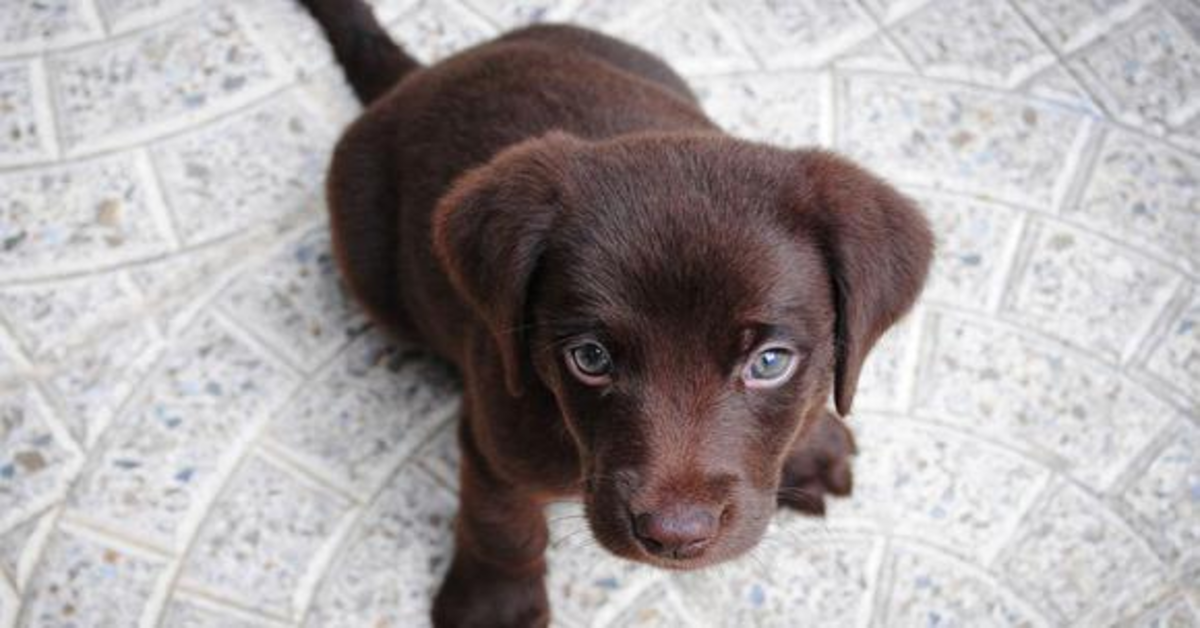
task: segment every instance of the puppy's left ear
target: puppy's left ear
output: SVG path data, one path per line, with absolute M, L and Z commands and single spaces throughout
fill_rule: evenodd
M 792 193 L 800 189 L 796 211 L 797 227 L 814 235 L 821 247 L 833 279 L 837 312 L 836 339 L 835 403 L 839 414 L 845 416 L 850 412 L 860 372 L 867 355 L 881 335 L 908 311 L 920 293 L 929 269 L 934 248 L 934 240 L 928 222 L 915 204 L 885 182 L 843 158 L 825 151 L 800 151 L 799 156 L 799 176 Z
M 529 284 L 543 252 L 545 240 L 562 205 L 564 174 L 573 150 L 583 142 L 570 135 L 555 132 L 508 148 L 489 162 L 456 180 L 435 209 L 432 227 L 434 252 L 460 295 L 473 309 L 489 330 L 505 373 L 506 386 L 513 396 L 523 394 L 525 377 L 524 318 Z

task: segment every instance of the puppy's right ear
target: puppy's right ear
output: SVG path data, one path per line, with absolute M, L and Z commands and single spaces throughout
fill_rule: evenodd
M 516 397 L 523 393 L 527 358 L 524 345 L 524 316 L 530 280 L 539 262 L 547 236 L 561 207 L 566 168 L 572 154 L 583 142 L 572 136 L 555 132 L 506 149 L 487 164 L 469 172 L 457 180 L 439 203 L 433 216 L 432 233 L 435 253 L 455 288 L 487 326 L 494 340 L 504 370 L 507 389 Z

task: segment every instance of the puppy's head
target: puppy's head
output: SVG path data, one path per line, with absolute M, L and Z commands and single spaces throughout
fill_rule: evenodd
M 593 143 L 554 133 L 513 148 L 460 180 L 438 209 L 433 230 L 437 252 L 457 288 L 491 330 L 511 394 L 543 386 L 553 394 L 582 461 L 586 512 L 596 538 L 614 553 L 664 567 L 689 569 L 737 556 L 757 543 L 774 511 L 783 460 L 808 417 L 816 417 L 832 390 L 840 414 L 849 413 L 862 363 L 877 338 L 911 306 L 924 281 L 933 247 L 928 226 L 913 205 L 885 183 L 838 157 L 824 152 L 780 150 L 716 136 L 657 135 Z

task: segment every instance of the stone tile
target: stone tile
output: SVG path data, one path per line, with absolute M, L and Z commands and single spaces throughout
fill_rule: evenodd
M 1167 442 L 1165 447 L 1157 453 L 1147 468 L 1136 475 L 1132 485 L 1124 492 L 1122 499 L 1137 516 L 1141 531 L 1154 545 L 1159 554 L 1169 559 L 1174 559 L 1200 546 L 1200 430 L 1186 423 L 1181 432 Z
M 293 92 L 256 107 L 157 146 L 153 151 L 165 196 L 182 241 L 190 245 L 237 233 L 258 223 L 279 219 L 319 203 L 323 195 L 324 176 L 335 135 L 313 112 L 302 106 Z
M 177 595 L 166 607 L 161 621 L 158 625 L 162 628 L 283 628 L 286 624 L 230 608 L 220 607 L 215 604 L 197 599 L 186 599 Z
M 23 626 L 70 627 L 86 625 L 103 626 L 127 625 L 140 617 L 156 581 L 166 568 L 165 560 L 120 548 L 97 538 L 60 531 L 51 536 L 39 569 L 24 596 L 19 624 Z
M 338 274 L 330 247 L 329 227 L 322 223 L 300 234 L 299 238 L 286 243 L 262 264 L 241 276 L 218 300 L 219 305 L 234 319 L 267 340 L 274 348 L 307 370 L 316 369 L 366 327 L 366 318 L 351 299 Z
M 49 371 L 46 381 L 62 407 L 63 422 L 78 443 L 93 444 L 138 383 L 146 376 L 155 358 L 161 350 L 161 340 L 148 325 L 136 320 L 127 324 L 110 327 L 94 342 L 64 348 L 61 358 L 44 366 Z
M 779 530 L 772 531 L 756 553 L 757 559 L 744 559 L 715 570 L 682 574 L 673 577 L 686 603 L 693 614 L 705 620 L 704 626 L 725 627 L 757 626 L 775 628 L 795 626 L 797 617 L 803 617 L 806 626 L 828 626 L 833 627 L 862 625 L 869 610 L 874 574 L 872 555 L 877 552 L 876 541 L 860 537 L 841 535 L 818 528 L 792 534 Z M 776 516 L 778 527 L 785 528 L 803 521 L 799 516 Z
M 1092 96 L 1075 77 L 1061 65 L 1054 65 L 1028 80 L 1021 90 L 1035 97 L 1045 99 L 1075 110 L 1097 119 L 1104 117 L 1104 112 Z
M 1168 259 L 1194 274 L 1200 273 L 1200 159 L 1160 143 L 1124 131 L 1114 130 L 1107 134 L 1096 158 L 1096 162 L 1078 203 L 1064 208 L 1063 217 L 1087 227 L 1100 230 L 1123 242 L 1127 242 Z
M 890 566 L 892 585 L 883 616 L 875 619 L 874 626 L 970 626 L 974 627 L 1047 626 L 1053 625 L 1029 608 L 1026 603 L 988 575 L 979 572 L 977 567 L 967 565 L 941 553 L 914 545 L 905 544 L 895 547 Z
M 94 270 L 101 265 L 112 265 L 149 257 L 170 250 L 170 235 L 157 217 L 145 163 L 136 153 L 124 153 L 108 157 L 30 171 L 0 172 L 0 279 L 27 278 L 75 271 Z
M 1170 321 L 1164 334 L 1156 339 L 1145 362 L 1144 368 L 1194 399 L 1200 401 L 1200 287 L 1193 283 L 1192 288 L 1192 296 L 1186 307 L 1174 318 Z
M 1046 208 L 1052 207 L 1059 188 L 1065 185 L 1075 146 L 1084 131 L 1082 116 L 1069 110 L 1019 97 L 906 78 L 864 75 L 852 77 L 845 83 L 840 148 L 895 181 L 979 194 L 1020 204 Z
M 876 35 L 850 48 L 836 58 L 832 63 L 834 67 L 847 70 L 859 70 L 915 74 L 915 70 L 901 51 L 884 36 Z
M 257 0 L 253 2 L 242 2 L 237 5 L 247 27 L 260 35 L 259 41 L 286 65 L 293 77 L 303 79 L 313 72 L 326 67 L 336 68 L 339 73 L 344 71 L 337 65 L 327 38 L 321 28 L 302 3 L 288 0 Z M 381 17 L 376 7 L 376 17 Z
M 1026 452 L 1098 490 L 1104 490 L 1176 413 L 1167 403 L 1103 364 L 1068 351 L 1054 342 L 1005 327 L 946 314 L 933 317 L 926 331 L 932 345 L 917 378 L 916 412 L 983 436 L 996 438 Z
M 775 0 L 750 0 L 740 3 L 714 3 L 766 66 L 773 68 L 817 67 L 857 44 L 869 38 L 877 29 L 870 17 L 854 2 L 847 0 L 797 0 L 786 2 Z
M 786 72 L 739 74 L 707 78 L 690 81 L 705 110 L 720 126 L 738 137 L 790 147 L 798 147 L 823 143 L 822 124 L 822 94 L 829 76 L 816 73 Z
M 997 549 L 997 541 L 1014 527 L 1027 502 L 1051 474 L 1034 461 L 979 439 L 935 426 L 887 416 L 859 415 L 854 431 L 860 454 L 855 462 L 855 488 L 851 499 L 829 501 L 832 519 L 851 518 L 869 521 L 879 530 L 924 540 L 978 563 L 986 562 Z
M 571 21 L 594 29 L 599 29 L 607 31 L 614 30 L 621 25 L 634 23 L 646 18 L 661 10 L 676 0 L 607 0 L 600 2 L 585 0 L 573 13 Z
M 140 304 L 140 296 L 116 273 L 106 273 L 58 281 L 0 287 L 0 315 L 8 324 L 27 353 L 34 358 L 55 357 L 47 354 L 61 353 L 57 349 L 89 340 L 106 328 L 128 320 L 130 315 Z
M 198 321 L 183 337 L 176 339 L 155 369 L 155 373 L 96 446 L 85 472 L 68 497 L 68 507 L 83 518 L 136 535 L 145 542 L 173 548 L 180 540 L 176 536 L 181 521 L 195 505 L 198 493 L 212 490 L 209 486 L 233 443 L 244 441 L 296 383 L 291 374 L 262 357 L 258 352 L 209 317 Z
M 55 153 L 53 123 L 42 85 L 44 80 L 44 67 L 37 61 L 14 60 L 10 61 L 0 61 L 0 166 L 36 162 L 48 159 Z M 0 233 L 0 248 L 6 245 L 12 234 Z
M 434 477 L 446 485 L 457 490 L 459 477 L 460 451 L 457 436 L 457 428 L 458 422 L 461 418 L 461 413 L 456 413 L 454 417 L 436 432 L 415 455 L 416 460 Z
M 204 0 L 96 0 L 110 29 L 115 32 L 124 32 L 167 20 L 204 5 Z
M 38 2 L 16 2 L 9 4 L 0 16 L 0 55 L 13 55 L 26 52 L 35 52 L 94 39 L 102 35 L 102 30 L 90 0 L 43 0 Z
M 310 627 L 411 626 L 427 624 L 433 595 L 449 563 L 452 549 L 451 521 L 456 507 L 456 499 L 417 467 L 409 465 L 394 477 L 349 536 L 335 563 L 323 579 L 313 602 L 306 624 Z
M 547 509 L 546 515 L 550 526 L 550 548 L 547 553 L 549 573 L 547 583 L 552 607 L 556 616 L 579 625 L 588 625 L 616 608 L 617 602 L 633 595 L 659 574 L 652 568 L 617 558 L 600 547 L 594 538 L 578 503 L 559 503 Z
M 15 626 L 19 608 L 20 601 L 16 592 L 12 590 L 11 585 L 2 578 L 0 578 L 0 625 L 9 626 Z
M 1033 509 L 997 569 L 1017 591 L 1059 622 L 1076 620 L 1092 605 L 1150 577 L 1157 567 L 1154 557 L 1138 538 L 1134 536 L 1098 503 L 1073 486 L 1064 484 L 1057 488 L 1038 506 Z
M 347 486 L 358 492 L 370 493 L 435 430 L 442 426 L 458 405 L 456 377 L 446 366 L 423 355 L 389 346 L 378 332 L 371 332 L 358 340 L 331 363 L 327 370 L 310 381 L 295 399 L 279 412 L 267 429 L 269 438 L 333 474 Z
M 1154 609 L 1143 615 L 1122 624 L 1135 628 L 1193 628 L 1200 625 L 1200 614 L 1184 598 L 1175 598 L 1160 607 Z
M 229 8 L 219 5 L 166 27 L 52 56 L 49 61 L 54 80 L 63 142 L 70 152 L 79 153 L 122 144 L 162 132 L 182 122 L 209 117 L 264 94 L 278 84 L 266 57 Z
M 620 613 L 617 618 L 607 624 L 609 628 L 686 628 L 698 625 L 681 607 L 671 588 L 664 584 L 656 584 L 641 594 Z
M 915 338 L 915 314 L 910 313 L 907 317 L 886 332 L 869 354 L 862 370 L 854 402 L 854 411 L 871 410 L 901 410 L 907 401 L 904 388 L 909 368 L 907 359 Z
M 1015 4 L 1029 17 L 1029 21 L 1050 43 L 1063 52 L 1071 51 L 1111 31 L 1114 26 L 1126 20 L 1149 3 L 1145 0 L 1079 0 L 1068 2 L 1056 0 L 1014 0 Z
M 729 72 L 749 70 L 755 67 L 755 62 L 748 49 L 718 14 L 702 3 L 686 3 L 677 1 L 665 4 L 664 8 L 641 20 L 624 22 L 620 30 L 615 33 L 618 37 L 641 47 L 659 56 L 685 77 L 694 77 Z
M 584 0 L 531 0 L 517 3 L 503 0 L 463 0 L 470 6 L 487 17 L 505 31 L 533 23 L 552 22 L 570 22 L 573 12 Z
M 1030 259 L 1015 273 L 1005 298 L 1004 310 L 1031 326 L 1059 337 L 1114 364 L 1127 359 L 1134 348 L 1131 344 L 1151 323 L 1178 288 L 1179 276 L 1166 268 L 1096 236 L 1062 225 L 1034 219 L 1026 237 Z
M 352 504 L 344 498 L 316 488 L 252 455 L 240 467 L 212 508 L 212 514 L 199 531 L 180 574 L 181 586 L 202 588 L 249 607 L 297 619 L 304 608 L 300 586 L 351 511 Z
M 1163 10 L 1155 8 L 1143 12 L 1131 26 L 1083 51 L 1071 63 L 1111 112 L 1127 123 L 1162 131 L 1165 125 L 1181 124 L 1200 112 L 1200 44 Z
M 924 190 L 910 190 L 909 195 L 918 203 L 932 223 L 937 242 L 934 264 L 922 298 L 926 300 L 980 310 L 987 308 L 1009 261 L 1005 254 L 1014 244 L 1021 213 L 1008 207 L 973 197 L 940 194 Z
M 1005 2 L 977 2 L 970 0 L 937 0 L 893 25 L 890 29 L 898 44 L 908 51 L 916 65 L 928 76 L 941 77 L 1003 87 L 1015 85 L 1056 60 L 1053 53 L 1045 47 L 1016 10 Z
M 863 4 L 883 20 L 888 22 L 892 22 L 919 9 L 930 1 L 928 0 L 863 0 Z
M 404 43 L 406 51 L 424 63 L 432 63 L 475 44 L 483 42 L 497 34 L 496 29 L 477 16 L 458 5 L 440 0 L 419 0 L 396 19 L 387 21 L 384 26 L 395 40 Z
M 0 534 L 0 583 L 6 579 L 17 587 L 21 579 L 21 564 L 32 543 L 35 533 L 49 515 L 35 515 L 27 520 L 19 523 Z
M 60 500 L 78 471 L 81 460 L 79 451 L 66 434 L 53 423 L 48 406 L 30 384 L 0 391 L 0 530 L 5 530 Z

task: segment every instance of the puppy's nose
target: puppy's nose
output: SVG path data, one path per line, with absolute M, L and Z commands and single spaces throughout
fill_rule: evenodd
M 711 509 L 695 505 L 675 505 L 658 511 L 641 513 L 634 516 L 634 531 L 639 541 L 648 552 L 659 556 L 677 559 L 698 557 L 715 538 L 718 532 L 719 522 L 718 518 Z

